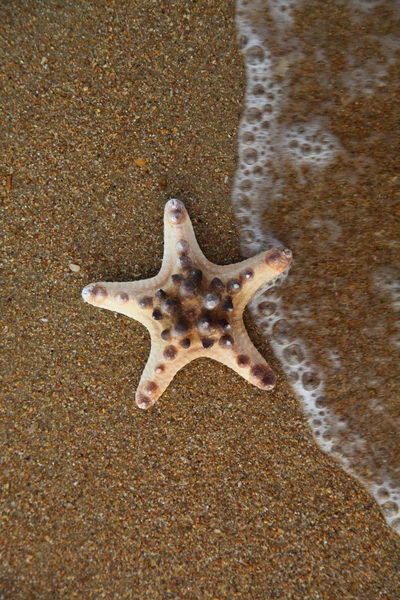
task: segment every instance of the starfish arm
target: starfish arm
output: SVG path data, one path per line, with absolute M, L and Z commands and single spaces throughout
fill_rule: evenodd
M 232 325 L 232 335 L 227 335 L 220 339 L 219 343 L 212 347 L 209 355 L 212 359 L 217 360 L 235 371 L 250 383 L 263 390 L 271 390 L 275 385 L 276 381 L 275 376 L 271 368 L 267 362 L 254 346 L 248 334 L 240 317 Z
M 184 205 L 180 200 L 172 199 L 166 203 L 164 214 L 164 251 L 162 271 L 165 277 L 183 269 L 190 269 L 192 265 L 211 273 L 216 266 L 206 258 L 198 244 L 189 215 Z
M 168 269 L 169 273 L 176 271 L 180 268 L 179 262 L 186 263 L 191 260 L 188 255 L 202 253 L 198 245 L 190 218 L 186 209 L 182 202 L 175 199 L 171 199 L 166 203 L 164 213 L 164 246 L 163 265 L 162 270 Z
M 273 248 L 268 251 L 262 253 L 238 263 L 232 265 L 222 266 L 213 265 L 217 277 L 227 283 L 227 289 L 231 288 L 231 293 L 234 294 L 235 308 L 243 310 L 257 290 L 263 285 L 273 280 L 286 270 L 291 265 L 292 259 L 292 253 L 289 249 L 283 248 Z
M 152 321 L 153 294 L 162 284 L 162 278 L 159 273 L 157 276 L 146 280 L 127 282 L 98 282 L 87 285 L 82 291 L 82 296 L 85 301 L 94 306 L 103 308 L 126 315 L 144 324 L 148 329 Z
M 150 354 L 138 386 L 135 397 L 136 404 L 139 408 L 146 409 L 150 408 L 164 392 L 177 372 L 193 359 L 190 353 L 178 352 L 178 348 L 172 344 L 159 343 L 152 339 Z
M 257 290 L 264 284 L 274 279 L 288 268 L 292 261 L 292 254 L 290 250 L 285 248 L 274 248 L 236 264 L 224 266 L 214 264 L 205 257 L 197 242 L 190 218 L 183 203 L 176 199 L 172 199 L 166 203 L 164 215 L 164 252 L 162 272 L 166 278 L 179 269 L 187 269 L 194 264 L 205 272 L 210 280 L 216 277 L 225 282 L 233 282 L 238 279 L 245 292 L 244 296 L 247 300 L 243 303 L 244 307 Z

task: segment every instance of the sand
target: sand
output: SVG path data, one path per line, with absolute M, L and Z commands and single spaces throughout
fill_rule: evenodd
M 242 107 L 244 72 L 235 39 L 233 2 L 94 2 L 68 4 L 49 0 L 43 3 L 17 2 L 2 6 L 2 92 L 0 102 L 2 133 L 1 167 L 4 228 L 2 300 L 6 350 L 2 359 L 1 541 L 0 597 L 6 599 L 50 598 L 225 599 L 311 598 L 397 599 L 400 580 L 400 539 L 386 525 L 373 499 L 331 459 L 319 453 L 301 412 L 266 342 L 248 320 L 251 338 L 277 372 L 278 384 L 272 393 L 261 392 L 221 365 L 203 359 L 183 369 L 153 409 L 144 413 L 134 405 L 134 392 L 150 348 L 146 329 L 129 319 L 84 305 L 79 292 L 90 281 L 135 279 L 156 275 L 162 259 L 162 205 L 173 195 L 187 203 L 204 254 L 214 262 L 229 263 L 240 259 L 238 238 L 231 210 L 230 189 L 236 161 L 236 134 Z M 81 266 L 79 272 L 70 271 L 69 263 Z

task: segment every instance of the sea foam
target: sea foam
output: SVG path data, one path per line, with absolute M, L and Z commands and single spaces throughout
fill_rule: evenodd
M 325 114 L 304 114 L 299 122 L 294 120 L 286 114 L 290 93 L 289 84 L 292 67 L 304 60 L 303 45 L 292 30 L 296 10 L 302 2 L 273 0 L 238 0 L 236 18 L 239 45 L 244 58 L 247 76 L 244 112 L 239 128 L 239 155 L 232 196 L 234 210 L 238 225 L 243 256 L 249 256 L 281 242 L 290 246 L 290 240 L 281 238 L 268 224 L 268 212 L 284 201 L 290 175 L 294 186 L 301 189 L 313 173 L 323 181 L 324 171 L 342 157 L 354 165 L 355 177 L 359 168 L 355 154 L 348 151 L 334 132 Z M 391 478 L 390 473 L 374 455 L 375 447 L 332 402 L 326 392 L 325 369 L 314 359 L 312 347 L 297 335 L 296 323 L 299 319 L 312 327 L 313 321 L 305 308 L 301 316 L 294 308 L 285 310 L 282 291 L 285 287 L 286 276 L 282 275 L 271 284 L 259 290 L 250 305 L 253 316 L 281 362 L 288 380 L 299 398 L 316 441 L 324 452 L 335 457 L 347 472 L 358 479 L 378 503 L 388 524 L 400 535 L 400 488 Z M 375 88 L 386 85 L 390 66 L 393 62 L 391 39 L 389 34 L 380 43 L 387 60 L 360 61 L 356 56 L 348 56 L 341 72 L 341 82 L 344 87 L 343 107 L 358 94 L 373 95 Z M 342 235 L 341 224 L 328 216 L 317 215 L 309 220 L 308 228 L 315 233 L 315 247 L 333 248 Z M 399 284 L 392 275 L 377 271 L 374 285 L 389 297 L 393 308 L 399 313 Z M 328 344 L 325 353 L 333 371 L 341 373 L 343 352 Z M 372 11 L 380 2 L 352 0 L 351 7 L 355 21 L 364 12 Z M 400 348 L 400 327 L 391 337 L 393 347 Z M 297 248 L 292 246 L 295 255 L 307 241 L 299 231 Z M 324 48 L 316 48 L 315 60 L 326 60 Z M 371 398 L 373 410 L 385 410 L 383 404 Z M 370 158 L 362 158 L 367 167 L 371 165 Z

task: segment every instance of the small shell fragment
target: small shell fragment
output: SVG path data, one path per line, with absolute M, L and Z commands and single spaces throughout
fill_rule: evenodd
M 81 268 L 79 265 L 72 263 L 71 263 L 68 265 L 70 270 L 75 273 L 76 273 L 80 272 Z

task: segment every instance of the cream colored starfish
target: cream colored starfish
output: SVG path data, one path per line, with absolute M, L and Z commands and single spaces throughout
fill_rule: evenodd
M 251 383 L 264 390 L 271 390 L 275 384 L 275 378 L 272 370 L 251 341 L 244 326 L 242 315 L 246 305 L 259 287 L 275 278 L 290 266 L 292 255 L 288 249 L 275 248 L 239 263 L 226 266 L 217 266 L 206 259 L 197 243 L 189 216 L 182 202 L 172 199 L 165 205 L 164 224 L 164 255 L 161 269 L 157 276 L 145 280 L 121 283 L 100 282 L 87 285 L 82 292 L 83 299 L 90 304 L 126 315 L 145 325 L 151 335 L 151 352 L 136 393 L 136 404 L 143 409 L 151 407 L 165 390 L 177 372 L 190 361 L 200 357 L 210 357 L 230 367 Z

